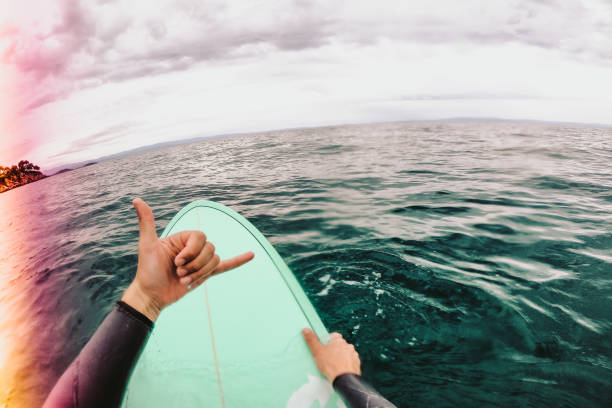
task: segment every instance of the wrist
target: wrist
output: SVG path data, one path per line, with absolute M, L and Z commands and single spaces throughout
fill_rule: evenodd
M 148 318 L 153 322 L 155 322 L 159 315 L 162 308 L 158 302 L 144 292 L 135 279 L 129 286 L 124 293 L 121 300 Z
M 329 381 L 333 384 L 336 379 L 341 376 L 347 374 L 357 375 L 360 376 L 361 374 L 361 370 L 347 369 L 345 370 L 341 370 L 337 372 L 333 373 L 330 373 L 327 377 Z
M 334 377 L 336 378 L 332 379 L 334 380 L 330 380 L 330 381 L 335 388 L 337 382 L 342 380 L 344 378 L 342 377 L 347 377 L 354 376 L 361 377 L 361 374 L 356 372 L 344 372 Z

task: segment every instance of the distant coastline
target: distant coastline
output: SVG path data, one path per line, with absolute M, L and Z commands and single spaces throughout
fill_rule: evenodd
M 74 167 L 70 168 L 65 168 L 58 171 L 52 174 L 51 176 L 60 174 L 74 170 L 78 169 L 79 168 L 90 166 L 98 163 L 95 161 L 91 162 L 89 162 L 81 166 Z
M 70 168 L 65 168 L 50 175 L 46 175 L 40 171 L 40 167 L 26 160 L 22 160 L 16 165 L 9 167 L 0 166 L 0 193 L 2 193 L 21 186 L 49 177 L 81 168 L 97 164 L 95 161 L 89 162 L 81 166 Z
M 47 177 L 47 176 L 40 171 L 40 167 L 26 160 L 21 160 L 18 164 L 10 167 L 6 167 L 0 166 L 0 193 L 40 180 Z
M 78 169 L 96 164 L 96 161 L 89 162 L 83 165 L 75 167 L 65 168 L 50 175 L 47 175 L 40 171 L 40 167 L 26 160 L 22 160 L 16 165 L 8 167 L 0 166 L 0 193 L 2 193 L 39 180 Z

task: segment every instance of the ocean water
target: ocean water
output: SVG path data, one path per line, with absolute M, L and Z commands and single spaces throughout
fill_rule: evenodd
M 159 233 L 180 208 L 196 199 L 216 200 L 239 211 L 267 236 L 296 275 L 329 330 L 341 332 L 360 352 L 364 376 L 398 406 L 449 407 L 585 407 L 612 406 L 612 129 L 509 123 L 395 123 L 279 131 L 227 138 L 165 148 L 90 166 L 49 178 L 0 195 L 0 407 L 35 407 L 94 331 L 133 276 L 136 266 L 137 221 L 130 199 L 142 196 L 154 209 Z

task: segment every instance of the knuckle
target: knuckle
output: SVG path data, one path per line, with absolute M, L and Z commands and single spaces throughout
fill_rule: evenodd
M 215 268 L 219 265 L 220 261 L 218 255 L 215 255 L 211 260 L 209 263 L 209 268 L 211 273 L 214 272 Z
M 201 259 L 198 258 L 197 261 L 194 261 L 194 271 L 198 271 L 198 272 L 205 266 L 205 262 Z
M 210 246 L 211 252 L 213 252 L 214 253 L 216 248 L 214 244 L 212 242 L 208 242 L 208 243 Z
M 198 242 L 205 242 L 206 240 L 206 236 L 202 231 L 198 230 L 194 230 L 192 233 Z

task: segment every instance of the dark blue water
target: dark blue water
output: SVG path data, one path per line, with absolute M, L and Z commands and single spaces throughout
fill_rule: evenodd
M 23 406 L 39 401 L 93 331 L 132 278 L 136 265 L 137 220 L 130 204 L 133 197 L 140 196 L 154 208 L 159 232 L 179 209 L 197 198 L 219 201 L 242 213 L 267 236 L 294 272 L 329 329 L 341 332 L 360 352 L 365 376 L 398 406 L 448 407 L 467 406 L 574 407 L 612 406 L 612 129 L 522 124 L 479 124 L 395 123 L 272 132 L 177 146 L 103 163 L 55 176 L 0 195 L 3 288 L 0 292 L 0 338 L 4 338 L 5 361 L 0 380 L 0 405 Z

